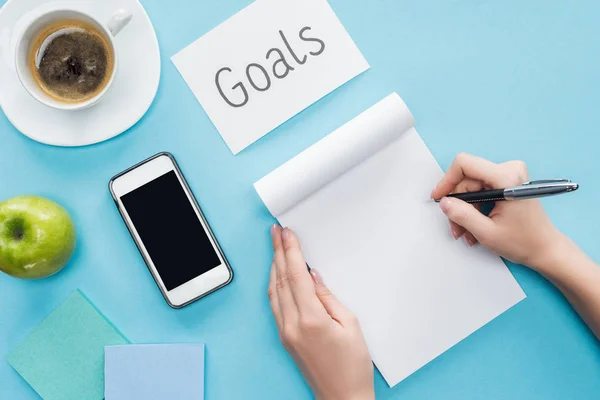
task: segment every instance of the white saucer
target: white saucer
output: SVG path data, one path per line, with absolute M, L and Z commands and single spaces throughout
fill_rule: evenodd
M 38 142 L 59 146 L 80 146 L 93 144 L 112 138 L 127 130 L 141 119 L 152 103 L 159 85 L 161 64 L 158 42 L 151 22 L 142 5 L 136 0 L 80 0 L 60 1 L 38 0 L 9 0 L 0 10 L 0 106 L 9 120 L 20 132 Z M 118 69 L 112 86 L 99 103 L 88 109 L 76 111 L 59 111 L 41 104 L 28 93 L 21 84 L 16 72 L 14 54 L 17 38 L 27 22 L 46 10 L 50 4 L 87 12 L 102 20 L 108 20 L 116 10 L 123 8 L 133 13 L 133 19 L 115 39 L 116 49 L 119 55 Z

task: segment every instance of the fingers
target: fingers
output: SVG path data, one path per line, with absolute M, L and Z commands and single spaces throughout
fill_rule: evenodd
M 282 237 L 282 228 L 274 224 L 271 229 L 272 241 L 274 252 L 273 262 L 275 269 L 275 287 L 276 297 L 278 300 L 280 313 L 286 319 L 293 319 L 297 318 L 298 311 L 288 282 L 286 260 Z
M 481 181 L 469 178 L 466 178 L 459 182 L 456 186 L 452 191 L 452 193 L 456 193 L 475 192 L 479 191 L 483 189 L 483 184 Z
M 468 178 L 465 178 L 459 183 L 453 191 L 453 193 L 457 193 L 474 192 L 479 191 L 483 189 L 483 182 Z M 459 225 L 452 221 L 450 221 L 450 230 L 452 235 L 454 239 L 458 239 L 464 235 L 466 231 L 465 228 Z M 467 238 L 469 236 L 465 236 L 465 240 L 471 245 Z M 476 204 L 476 208 L 480 209 L 479 208 Z M 473 239 L 475 238 L 471 235 L 470 235 Z
M 505 180 L 507 185 L 513 185 L 515 186 L 520 185 L 529 180 L 529 174 L 528 169 L 525 163 L 522 161 L 513 160 L 515 161 L 510 161 L 500 164 L 500 166 L 504 171 Z
M 282 230 L 281 227 L 275 225 L 272 230 L 274 253 L 274 261 L 276 268 L 276 282 L 275 286 L 279 300 L 282 315 L 284 319 L 288 317 L 288 313 L 292 315 L 302 315 L 325 316 L 325 312 L 316 295 L 314 286 L 301 250 L 300 244 L 298 239 L 294 232 L 287 228 Z
M 466 243 L 471 247 L 472 247 L 478 243 L 477 239 L 472 233 L 465 229 L 464 235 L 463 236 Z M 479 204 L 473 204 L 473 207 L 479 212 L 481 212 L 481 205 Z M 453 223 L 452 220 L 451 223 Z
M 431 193 L 432 199 L 440 199 L 450 193 L 472 192 L 484 189 L 513 187 L 520 185 L 529 179 L 529 174 L 526 165 L 521 161 L 510 161 L 499 165 L 478 157 L 463 153 L 458 155 L 444 176 Z M 444 198 L 440 203 L 441 208 L 450 220 L 450 229 L 453 237 L 457 239 L 462 236 L 468 244 L 472 246 L 483 240 L 494 232 L 495 224 L 494 220 L 480 214 L 478 206 L 472 206 L 455 199 Z M 491 218 L 499 211 L 499 207 L 490 214 Z
M 295 233 L 288 228 L 284 228 L 282 235 L 287 268 L 287 283 L 288 283 L 297 306 L 301 314 L 313 312 L 314 313 L 323 311 L 316 296 L 315 289 L 311 276 L 307 268 L 307 264 L 302 253 L 300 243 Z
M 454 239 L 457 240 L 463 236 L 467 244 L 471 247 L 478 243 L 478 241 L 473 234 L 468 231 L 463 227 L 459 225 L 451 220 L 449 220 L 450 228 L 451 233 Z M 479 212 L 479 207 L 475 207 Z
M 490 186 L 494 187 L 496 183 L 502 176 L 502 172 L 498 165 L 489 161 L 469 154 L 461 153 L 456 158 L 442 179 L 434 189 L 431 195 L 432 198 L 439 199 L 454 191 L 458 184 L 462 182 L 466 178 L 479 181 Z
M 451 220 L 449 220 L 451 234 L 454 239 L 456 240 L 463 236 L 465 234 L 466 230 L 461 226 Z
M 446 216 L 453 222 L 463 227 L 473 235 L 473 238 L 478 238 L 481 242 L 495 233 L 495 224 L 491 219 L 484 215 L 472 205 L 455 198 L 444 197 L 440 202 L 440 207 Z
M 478 241 L 473 234 L 467 231 L 464 235 L 464 238 L 467 244 L 471 247 L 472 247 L 478 243 Z
M 332 318 L 343 326 L 356 322 L 354 315 L 335 297 L 324 283 L 322 278 L 318 271 L 312 268 L 311 273 L 313 278 L 315 290 L 318 298 L 327 312 Z
M 268 296 L 271 308 L 279 331 L 281 331 L 283 327 L 283 315 L 282 315 L 276 288 L 277 277 L 276 266 L 273 261 L 270 272 L 270 278 L 268 290 Z

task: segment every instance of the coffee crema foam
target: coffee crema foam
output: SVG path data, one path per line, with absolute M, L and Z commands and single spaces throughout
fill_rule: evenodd
M 63 20 L 47 27 L 38 34 L 30 49 L 29 58 L 29 64 L 36 83 L 46 94 L 56 100 L 69 103 L 78 103 L 91 99 L 101 92 L 107 85 L 113 72 L 114 64 L 114 57 L 110 43 L 101 31 L 90 23 L 77 20 Z

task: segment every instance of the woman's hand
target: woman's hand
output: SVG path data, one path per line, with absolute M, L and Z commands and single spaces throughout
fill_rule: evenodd
M 289 229 L 282 230 L 279 226 L 274 225 L 271 230 L 274 252 L 268 293 L 271 306 L 277 325 L 282 343 L 293 358 L 318 399 L 335 400 L 374 399 L 373 365 L 360 326 L 354 315 L 335 298 L 323 283 L 318 273 L 314 270 L 309 273 L 296 235 Z
M 477 208 L 458 199 L 443 197 L 451 193 L 470 192 L 486 189 L 497 189 L 518 186 L 529 180 L 529 175 L 525 164 L 519 160 L 498 164 L 467 154 L 459 154 L 443 178 L 433 190 L 431 197 L 435 199 L 441 199 L 440 206 L 443 212 L 449 217 L 452 236 L 457 239 L 463 235 L 470 246 L 479 242 L 499 255 L 514 262 L 527 265 L 541 272 L 550 265 L 556 249 L 562 246 L 566 239 L 553 225 L 544 210 L 539 200 L 498 201 L 488 217 L 479 212 Z
M 467 154 L 460 154 L 431 194 L 433 199 L 441 199 L 440 207 L 450 220 L 452 235 L 457 239 L 464 235 L 467 242 L 472 246 L 478 241 L 496 253 L 512 261 L 530 266 L 548 278 L 566 297 L 594 333 L 600 340 L 600 268 L 568 238 L 562 234 L 553 226 L 538 200 L 501 201 L 496 203 L 488 218 L 480 213 L 478 209 L 458 199 L 443 197 L 452 192 L 466 192 L 484 189 L 498 189 L 520 185 L 530 179 L 525 164 L 519 161 L 514 161 L 498 164 Z

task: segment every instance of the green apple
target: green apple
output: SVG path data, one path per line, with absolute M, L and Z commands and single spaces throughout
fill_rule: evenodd
M 74 252 L 76 241 L 76 231 L 72 219 L 66 210 L 51 200 L 35 196 L 18 196 L 0 203 L 0 270 L 12 276 L 25 279 L 35 279 L 49 276 L 61 270 L 68 262 Z

